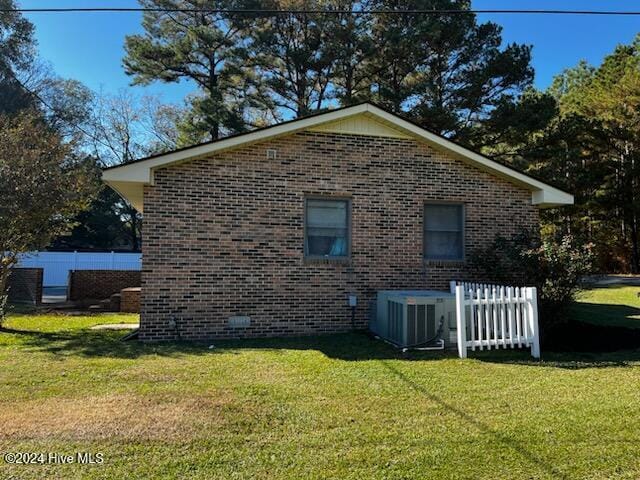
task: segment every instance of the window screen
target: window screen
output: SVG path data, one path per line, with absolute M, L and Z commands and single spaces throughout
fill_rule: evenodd
M 463 206 L 452 204 L 425 204 L 424 227 L 424 258 L 430 260 L 462 260 L 464 256 L 463 219 Z
M 349 212 L 347 200 L 306 199 L 305 251 L 306 256 L 315 257 L 347 257 L 349 249 Z

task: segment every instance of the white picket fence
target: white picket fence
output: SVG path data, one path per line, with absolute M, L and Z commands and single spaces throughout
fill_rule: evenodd
M 18 267 L 33 268 L 44 268 L 43 281 L 43 287 L 67 286 L 69 270 L 141 270 L 141 253 L 95 252 L 35 252 L 25 253 L 19 257 Z
M 503 287 L 503 285 L 494 284 L 490 283 L 486 283 L 468 282 L 451 280 L 450 283 L 450 293 L 455 295 L 457 286 L 463 286 L 466 293 L 469 294 L 470 291 L 475 291 L 479 289 L 483 291 L 487 289 L 491 290 Z
M 468 349 L 475 350 L 523 347 L 531 349 L 531 355 L 535 358 L 540 358 L 537 300 L 537 292 L 535 287 L 518 287 L 492 286 L 472 284 L 455 285 L 458 351 L 460 358 L 466 358 Z

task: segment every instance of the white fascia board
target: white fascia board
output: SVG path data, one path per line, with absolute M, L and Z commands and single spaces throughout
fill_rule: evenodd
M 365 112 L 367 105 L 363 104 L 347 108 L 328 112 L 311 117 L 293 121 L 260 130 L 218 141 L 214 143 L 202 145 L 175 152 L 169 153 L 145 160 L 105 170 L 102 178 L 107 182 L 112 180 L 141 182 L 153 185 L 153 169 L 183 161 L 242 146 L 308 129 L 317 125 L 345 118 Z
M 269 139 L 309 129 L 319 125 L 340 120 L 363 113 L 374 117 L 451 154 L 477 167 L 532 190 L 532 203 L 542 208 L 573 204 L 573 196 L 569 194 L 482 156 L 373 105 L 365 103 L 293 121 L 211 143 L 173 152 L 103 171 L 102 177 L 104 181 L 123 194 L 127 191 L 138 194 L 144 184 L 153 184 L 153 173 L 154 169 Z M 134 188 L 131 183 L 139 184 L 140 188 Z
M 541 206 L 543 208 L 550 208 L 565 205 L 570 205 L 574 204 L 574 196 L 567 193 L 551 187 L 547 187 L 546 189 L 534 191 L 532 194 L 532 204 Z
M 150 183 L 150 168 L 142 162 L 137 163 L 128 164 L 102 171 L 102 179 L 106 182 L 125 182 Z

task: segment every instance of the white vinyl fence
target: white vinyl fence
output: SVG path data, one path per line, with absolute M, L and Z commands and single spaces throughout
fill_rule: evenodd
M 450 283 L 450 293 L 455 295 L 457 286 L 463 286 L 465 291 L 468 294 L 469 291 L 475 291 L 479 289 L 484 292 L 485 288 L 491 290 L 503 287 L 502 285 L 486 283 L 468 282 L 459 281 L 452 280 Z
M 468 349 L 475 350 L 507 348 L 531 348 L 531 355 L 535 358 L 540 358 L 539 336 L 537 302 L 537 292 L 535 287 L 482 287 L 477 286 L 474 290 L 471 286 L 455 285 L 456 302 L 457 336 L 458 351 L 460 358 L 466 358 Z
M 31 252 L 20 256 L 17 267 L 44 268 L 43 287 L 60 286 L 67 286 L 69 270 L 141 270 L 141 253 L 91 252 Z

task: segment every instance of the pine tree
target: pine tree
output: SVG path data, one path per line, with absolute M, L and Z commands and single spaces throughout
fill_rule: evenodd
M 252 64 L 256 69 L 275 107 L 288 116 L 300 117 L 326 107 L 335 73 L 335 45 L 333 36 L 335 24 L 332 15 L 308 13 L 288 13 L 290 14 L 269 15 L 256 20 L 250 40 L 250 54 L 253 59 Z M 286 10 L 319 10 L 332 7 L 330 2 L 324 2 L 276 0 L 269 3 L 269 9 Z
M 15 113 L 21 109 L 34 106 L 33 100 L 24 89 L 16 77 L 22 71 L 29 67 L 35 56 L 34 26 L 30 21 L 22 16 L 16 9 L 16 4 L 14 0 L 0 0 L 0 50 L 0 113 Z
M 574 207 L 544 212 L 545 229 L 551 233 L 562 233 L 568 231 L 585 241 L 594 242 L 600 270 L 640 272 L 640 88 L 640 35 L 632 44 L 619 46 L 596 69 L 582 61 L 574 68 L 565 71 L 555 79 L 548 93 L 556 99 L 559 112 L 540 137 L 532 139 L 522 156 L 530 171 L 574 193 L 576 201 Z
M 456 140 L 478 147 L 482 147 L 482 136 L 476 135 L 475 130 L 487 122 L 497 108 L 515 102 L 533 80 L 533 70 L 530 64 L 530 46 L 512 44 L 502 47 L 501 27 L 491 22 L 479 24 L 474 14 L 458 15 L 403 15 L 382 13 L 374 16 L 371 31 L 373 43 L 379 49 L 369 67 L 373 99 L 395 112 L 405 112 L 419 123 Z M 469 0 L 415 0 L 401 3 L 403 9 L 449 9 L 470 10 Z M 377 0 L 375 10 L 400 9 L 394 0 Z M 504 125 L 494 122 L 496 129 Z
M 211 12 L 210 9 L 228 9 L 249 8 L 248 2 L 242 1 L 176 0 L 141 0 L 141 6 L 150 8 L 185 9 L 192 11 L 167 12 L 145 11 L 143 18 L 144 35 L 133 35 L 126 38 L 125 72 L 133 77 L 134 84 L 148 84 L 154 81 L 177 82 L 184 80 L 192 81 L 197 85 L 199 94 L 189 98 L 194 113 L 192 127 L 196 129 L 199 137 L 216 139 L 225 134 L 244 131 L 246 127 L 245 112 L 255 104 L 257 97 L 257 89 L 242 61 L 246 57 L 243 39 L 246 35 L 247 18 L 242 15 L 232 15 Z M 189 136 L 194 137 L 194 133 L 190 131 Z

